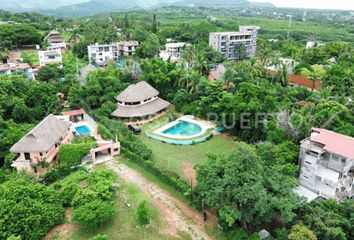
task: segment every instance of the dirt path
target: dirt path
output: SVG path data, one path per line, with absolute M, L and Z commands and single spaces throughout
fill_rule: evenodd
M 60 235 L 60 239 L 63 240 L 67 240 L 70 234 L 75 231 L 78 227 L 78 225 L 74 225 L 71 220 L 71 216 L 72 208 L 68 208 L 65 213 L 65 223 L 58 225 L 51 229 L 51 231 L 41 240 L 48 240 L 52 239 L 55 235 L 59 233 Z
M 138 172 L 121 163 L 114 161 L 104 163 L 108 168 L 113 170 L 118 176 L 127 182 L 134 184 L 143 192 L 153 199 L 153 203 L 158 207 L 168 228 L 161 230 L 166 234 L 178 236 L 178 232 L 186 232 L 194 240 L 212 240 L 212 238 L 205 232 L 204 223 L 201 217 L 201 214 L 192 210 L 184 203 L 172 196 L 172 195 L 155 184 L 146 179 Z

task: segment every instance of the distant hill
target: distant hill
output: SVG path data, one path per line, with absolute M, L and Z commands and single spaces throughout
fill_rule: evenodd
M 49 0 L 0 0 L 0 9 L 17 12 L 21 12 L 25 11 L 43 9 L 53 9 L 69 5 L 77 4 L 90 1 L 91 0 L 61 0 L 57 1 Z
M 203 7 L 249 7 L 253 6 L 264 7 L 275 7 L 269 3 L 253 3 L 246 0 L 60 0 L 56 1 L 50 0 L 0 0 L 0 8 L 5 10 L 18 12 L 29 11 L 36 11 L 57 17 L 76 17 L 87 16 L 102 13 L 106 13 L 118 11 L 146 9 L 151 7 L 168 6 L 174 5 L 177 6 L 189 6 L 191 5 Z

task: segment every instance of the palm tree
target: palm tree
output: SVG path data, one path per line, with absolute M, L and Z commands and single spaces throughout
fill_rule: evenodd
M 319 75 L 315 72 L 314 71 L 309 75 L 308 79 L 312 80 L 312 86 L 311 90 L 314 91 L 316 86 L 315 85 L 316 81 L 319 80 L 320 80 L 320 79 Z
M 189 93 L 195 93 L 200 89 L 198 89 L 201 77 L 196 71 L 192 70 L 189 69 L 184 72 L 183 76 L 179 79 L 178 86 L 181 87 L 185 88 Z
M 279 81 L 283 87 L 286 87 L 288 84 L 289 77 L 288 72 L 288 65 L 285 63 L 281 63 L 280 68 L 277 70 L 276 75 L 277 81 Z
M 181 55 L 183 59 L 187 62 L 187 68 L 191 68 L 192 67 L 192 63 L 195 58 L 196 54 L 196 50 L 194 46 L 185 46 L 185 47 L 182 52 Z
M 197 54 L 193 62 L 193 68 L 203 75 L 207 75 L 210 71 L 211 70 L 211 66 L 204 56 L 200 54 Z

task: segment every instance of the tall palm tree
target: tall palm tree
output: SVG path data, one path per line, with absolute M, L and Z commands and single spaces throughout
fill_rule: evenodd
M 277 70 L 276 75 L 277 81 L 279 81 L 283 87 L 286 87 L 288 84 L 289 79 L 288 70 L 288 65 L 285 63 L 281 63 L 280 66 L 281 67 Z
M 198 53 L 193 61 L 193 68 L 200 73 L 204 75 L 206 75 L 210 72 L 211 68 L 211 66 L 204 56 Z
M 183 50 L 182 51 L 181 55 L 183 59 L 187 62 L 187 68 L 191 68 L 192 67 L 192 63 L 196 56 L 196 51 L 195 46 L 185 46 Z

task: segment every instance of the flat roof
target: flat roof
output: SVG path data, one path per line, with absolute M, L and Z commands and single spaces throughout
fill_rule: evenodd
M 297 187 L 293 190 L 293 192 L 302 197 L 304 197 L 308 200 L 306 201 L 309 202 L 317 198 L 319 195 L 313 192 L 305 187 L 301 185 Z

